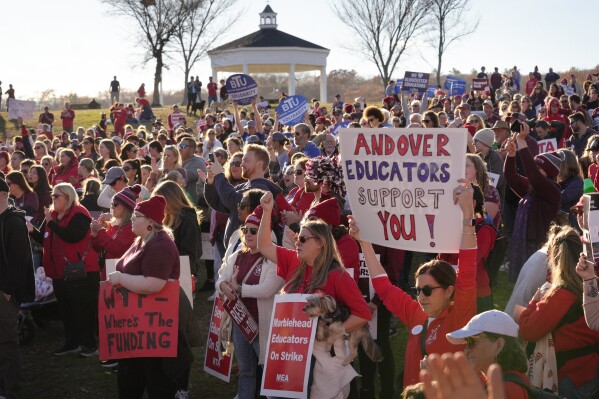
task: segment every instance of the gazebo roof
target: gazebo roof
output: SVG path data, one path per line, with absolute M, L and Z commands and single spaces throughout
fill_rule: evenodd
M 208 54 L 228 50 L 248 48 L 296 47 L 313 49 L 328 50 L 323 47 L 276 29 L 260 29 L 260 30 L 208 51 Z

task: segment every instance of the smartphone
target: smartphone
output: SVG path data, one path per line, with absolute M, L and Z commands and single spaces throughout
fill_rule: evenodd
M 516 133 L 520 133 L 521 123 L 519 120 L 516 120 L 511 124 L 510 129 L 511 131 Z
M 214 154 L 215 153 L 211 152 L 208 157 L 209 157 L 209 161 L 212 163 L 216 162 L 215 161 Z

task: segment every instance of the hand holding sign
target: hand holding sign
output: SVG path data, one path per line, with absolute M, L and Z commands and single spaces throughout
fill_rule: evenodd
M 584 280 L 590 280 L 596 277 L 594 267 L 594 263 L 587 260 L 585 255 L 581 252 L 579 259 L 576 269 L 577 274 Z
M 359 242 L 361 241 L 360 234 L 360 230 L 355 219 L 352 215 L 348 215 L 349 225 L 349 233 L 352 238 Z
M 461 184 L 454 189 L 454 204 L 458 204 L 464 213 L 469 212 L 471 213 L 473 208 L 473 193 L 474 191 L 471 184 L 468 180 L 464 179 L 460 179 L 457 181 Z

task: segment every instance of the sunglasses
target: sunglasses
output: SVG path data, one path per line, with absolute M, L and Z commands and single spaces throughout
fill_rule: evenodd
M 132 168 L 127 166 L 126 166 L 122 168 L 124 169 L 123 170 L 126 172 L 130 171 Z
M 35 146 L 34 149 L 41 149 L 44 147 L 40 146 Z
M 230 161 L 230 166 L 235 167 L 240 167 L 241 165 L 241 161 L 232 161 L 231 163 Z
M 482 337 L 481 335 L 478 335 L 474 336 L 465 338 L 466 346 L 471 349 L 472 348 L 476 346 L 476 345 Z
M 118 207 L 120 204 L 118 202 L 114 201 L 111 203 L 111 207 L 114 208 Z
M 424 118 L 423 123 L 429 123 L 432 121 L 429 119 L 425 119 Z
M 304 172 L 303 170 L 299 169 L 297 170 L 295 170 L 294 173 L 296 176 L 302 176 Z
M 474 123 L 480 123 L 480 121 L 476 119 L 473 119 L 469 122 Z
M 247 235 L 248 233 L 248 232 L 252 235 L 256 235 L 258 231 L 258 228 L 252 228 L 242 227 L 241 230 L 244 235 Z
M 429 286 L 427 285 L 421 288 L 419 287 L 412 287 L 412 290 L 416 297 L 418 297 L 419 296 L 421 292 L 427 297 L 431 296 L 434 289 L 443 288 L 447 288 L 443 286 Z
M 298 236 L 296 240 L 303 244 L 310 239 L 317 239 L 313 236 Z
M 240 202 L 237 206 L 237 207 L 239 210 L 243 210 L 248 206 L 250 205 L 248 203 Z

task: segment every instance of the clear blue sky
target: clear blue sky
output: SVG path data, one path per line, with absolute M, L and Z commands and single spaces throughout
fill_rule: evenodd
M 53 89 L 59 94 L 74 92 L 92 96 L 107 89 L 113 75 L 117 75 L 122 87 L 136 89 L 142 81 L 152 88 L 154 62 L 140 67 L 143 51 L 138 46 L 134 23 L 125 19 L 110 17 L 107 6 L 98 0 L 21 0 L 2 2 L 2 20 L 0 24 L 0 35 L 3 45 L 3 55 L 0 65 L 0 78 L 4 90 L 12 83 L 19 99 L 36 98 L 42 90 Z M 598 64 L 591 38 L 595 36 L 595 23 L 583 21 L 583 16 L 599 15 L 599 0 L 579 0 L 568 3 L 556 0 L 473 0 L 473 12 L 482 18 L 477 31 L 452 47 L 445 57 L 443 73 L 454 67 L 464 72 L 485 65 L 489 70 L 496 66 L 502 69 L 517 65 L 524 75 L 537 63 L 544 74 L 550 66 L 557 70 L 565 70 L 571 67 L 592 68 Z M 341 44 L 351 43 L 352 33 L 334 15 L 328 2 L 340 0 L 271 0 L 270 5 L 278 14 L 279 29 L 330 49 L 327 69 L 355 69 L 363 76 L 375 76 L 377 72 L 374 66 L 357 53 L 346 50 Z M 265 7 L 266 1 L 239 0 L 239 6 L 247 12 L 216 44 L 222 44 L 257 30 L 259 21 L 258 13 Z M 405 70 L 429 72 L 435 64 L 434 52 L 416 42 L 416 49 L 403 57 L 394 75 L 402 78 Z M 169 70 L 164 71 L 163 86 L 166 91 L 182 87 L 183 73 L 176 61 L 171 61 Z M 207 58 L 195 67 L 193 74 L 207 80 L 211 72 Z

